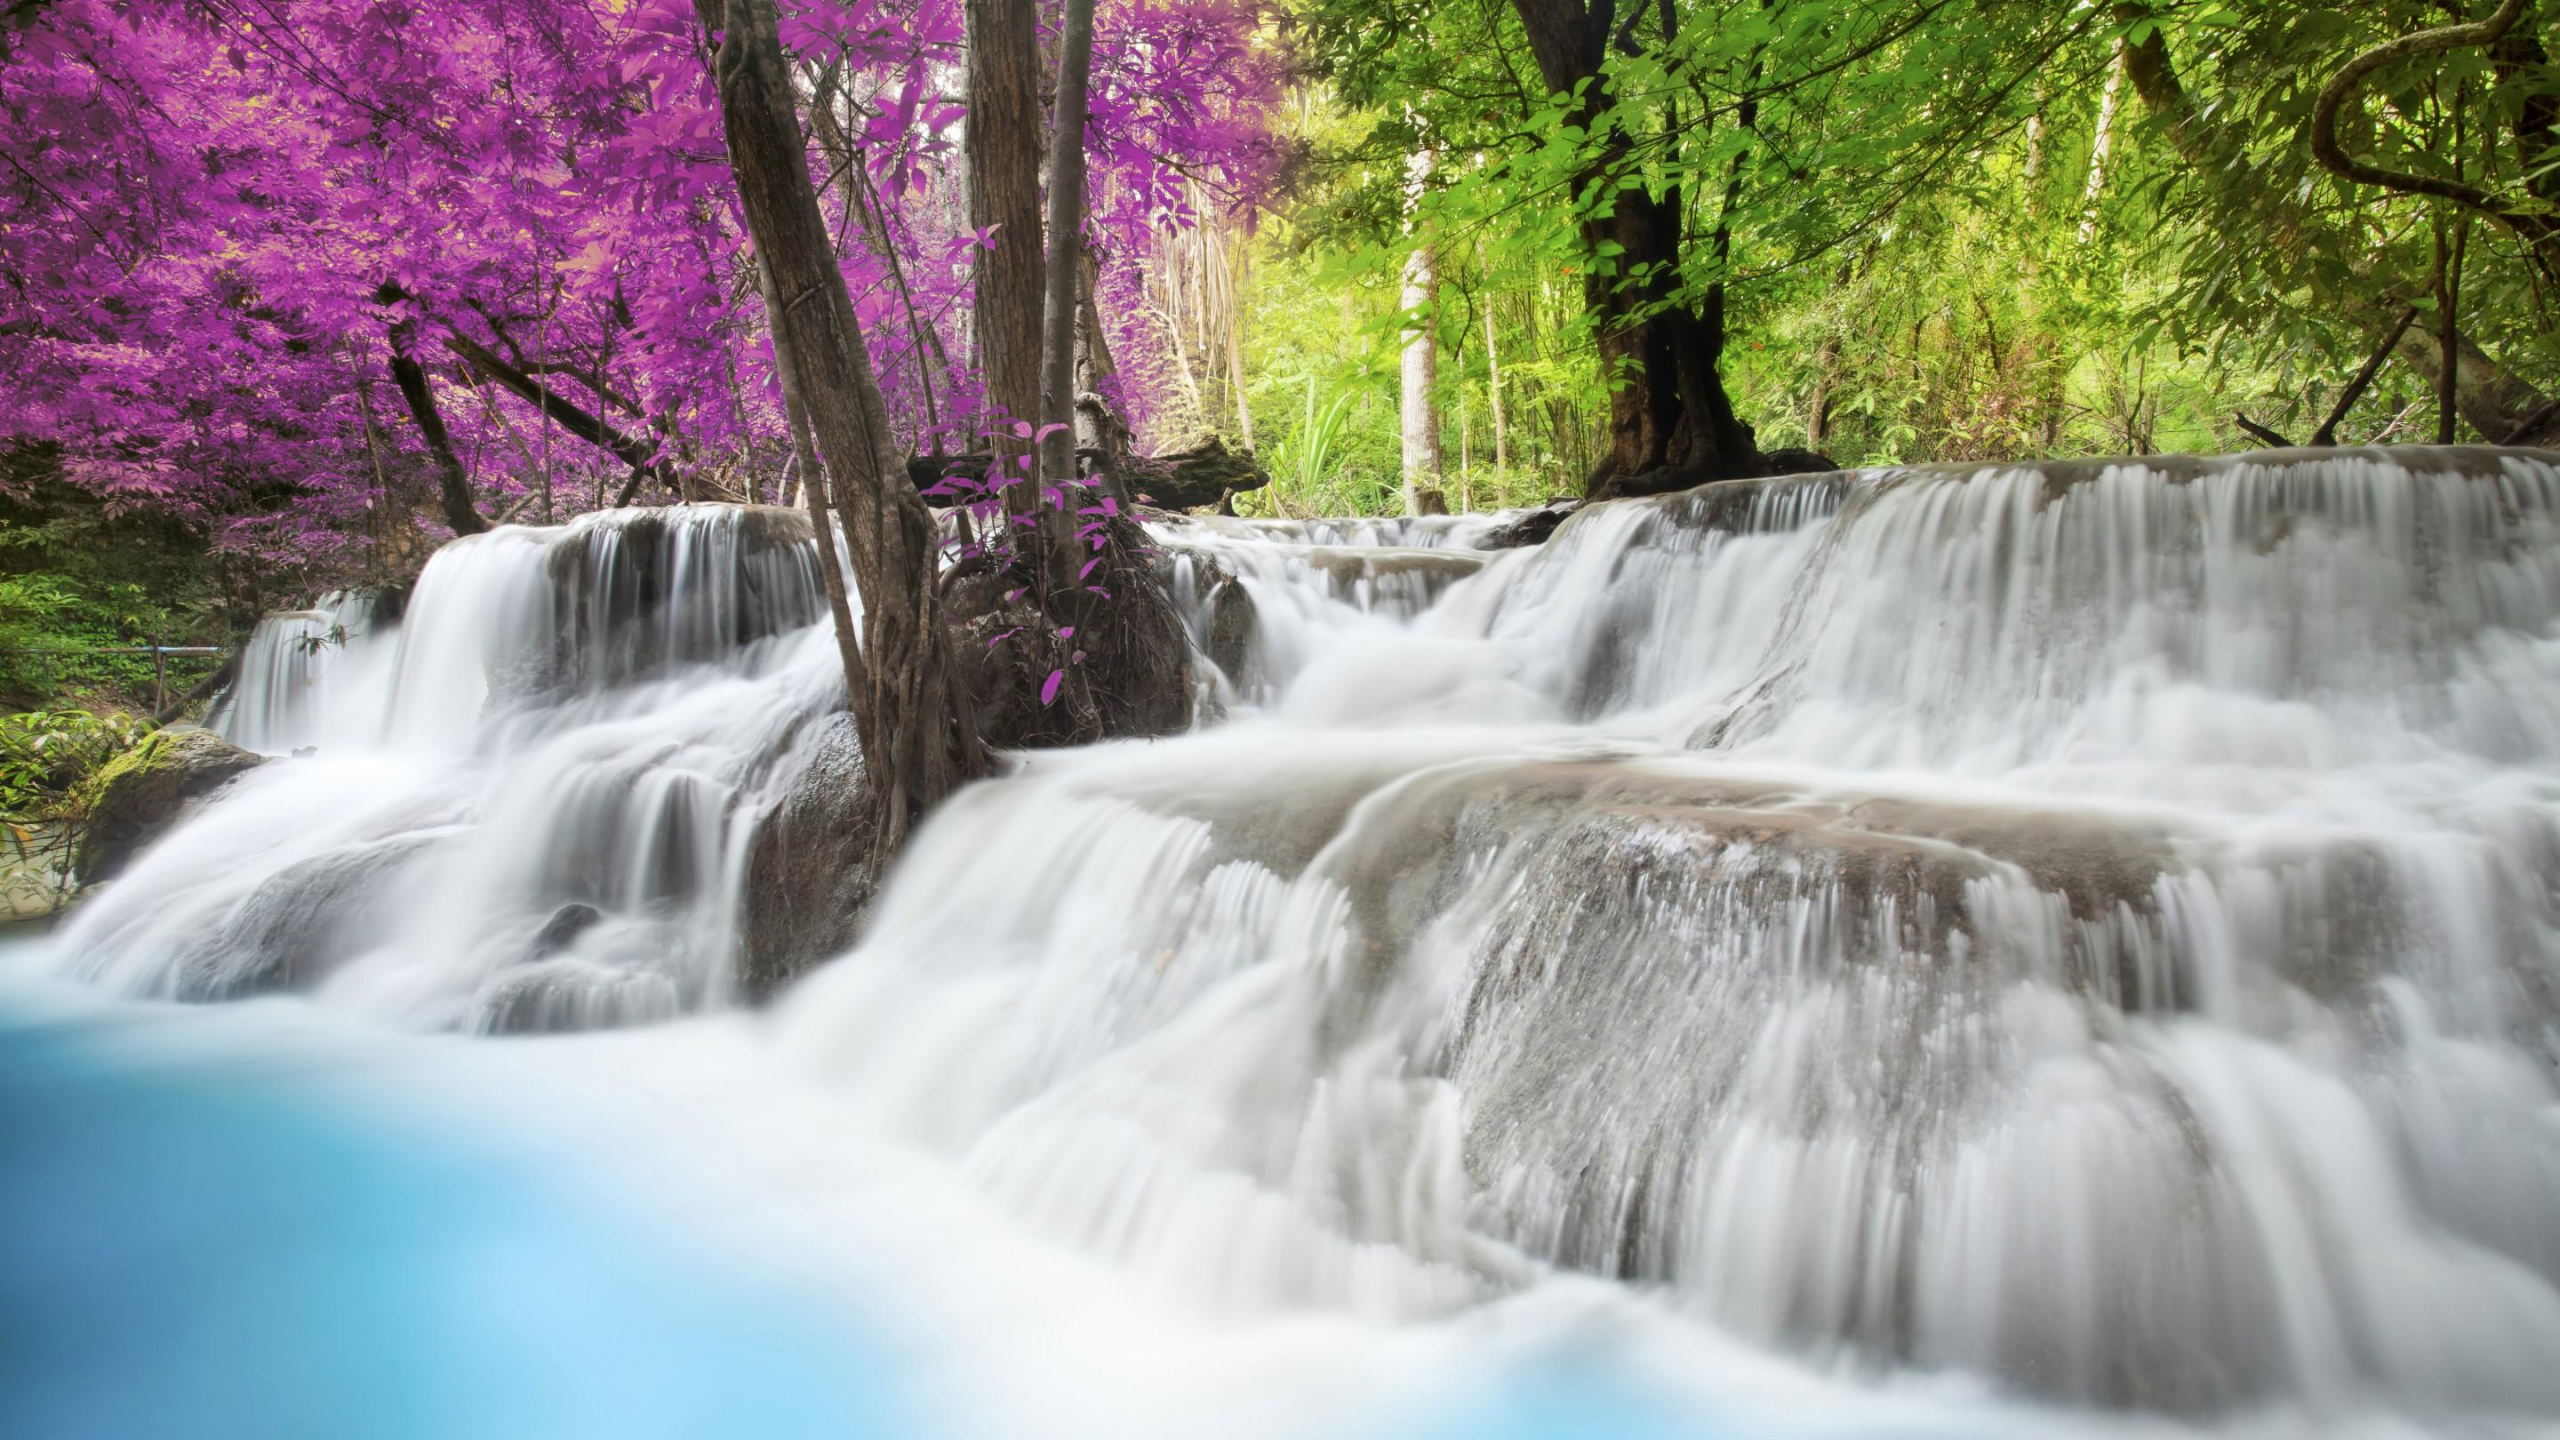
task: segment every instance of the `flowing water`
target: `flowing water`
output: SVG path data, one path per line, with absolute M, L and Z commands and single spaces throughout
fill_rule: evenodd
M 2539 453 L 2412 449 L 1800 477 L 1591 508 L 1534 550 L 1480 551 L 1491 521 L 1167 523 L 1156 532 L 1220 718 L 1179 739 L 1037 754 L 940 810 L 877 899 L 862 942 L 759 1011 L 735 1008 L 764 818 L 825 770 L 838 687 L 805 525 L 773 511 L 644 512 L 468 538 L 437 556 L 398 619 L 353 625 L 325 668 L 302 638 L 339 621 L 280 619 L 223 723 L 254 748 L 280 753 L 159 845 L 23 966 L 141 1000 L 297 995 L 224 1054 L 328 1053 L 324 1091 L 363 1082 L 601 1174 L 643 1173 L 706 1251 L 729 1243 L 870 1299 L 954 1429 L 998 1434 L 1819 1433 L 2517 1431 L 2560 1421 L 2560 470 Z M 400 1033 L 622 1028 L 532 1041 L 400 1037 Z

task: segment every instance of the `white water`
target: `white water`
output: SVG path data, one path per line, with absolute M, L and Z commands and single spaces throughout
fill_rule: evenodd
M 382 668 L 396 651 L 387 641 L 397 624 L 396 607 L 390 615 L 378 614 L 378 591 L 332 591 L 309 609 L 268 614 L 259 621 L 241 655 L 240 676 L 209 708 L 205 723 L 237 746 L 264 754 L 279 754 L 323 740 L 362 740 L 381 727 Z
M 551 531 L 508 527 L 441 552 L 420 581 L 395 634 L 370 633 L 307 684 L 309 649 L 288 643 L 258 648 L 291 678 L 281 684 L 249 671 L 244 695 L 305 692 L 295 706 L 236 708 L 260 727 L 236 735 L 269 751 L 312 751 L 250 773 L 218 804 L 153 850 L 140 884 L 118 885 L 79 915 L 64 951 L 70 972 L 131 993 L 201 1000 L 296 988 L 411 1028 L 546 1029 L 666 1017 L 726 995 L 734 956 L 736 884 L 751 826 L 791 740 L 841 699 L 804 520 L 785 512 L 709 509 L 596 516 Z
M 691 1111 L 653 1143 L 714 1149 L 730 1182 L 822 1229 L 833 1212 L 790 1178 L 927 1156 L 917 1204 L 985 1218 L 839 1216 L 887 1235 L 916 1288 L 961 1296 L 931 1329 L 955 1373 L 994 1368 L 1003 1433 L 1193 1433 L 1232 1400 L 1275 1435 L 1338 1424 L 1403 1361 L 1493 1356 L 1562 1315 L 1698 1374 L 1702 1413 L 1816 1416 L 1811 1428 L 2109 1428 L 2108 1411 L 2277 1430 L 2560 1417 L 2560 474 L 2530 454 L 2404 451 L 1779 482 L 1592 509 L 1543 546 L 1468 569 L 1459 524 L 1327 531 L 1192 523 L 1162 532 L 1204 640 L 1214 560 L 1256 603 L 1227 723 L 1181 740 L 1048 754 L 946 806 L 893 878 L 864 941 L 746 1030 L 719 1020 L 530 1048 L 538 1070 L 673 1099 L 663 1070 L 693 1077 Z M 62 969 L 136 993 L 218 994 L 277 982 L 412 1028 L 639 1019 L 722 1002 L 746 833 L 833 680 L 814 600 L 768 547 L 722 541 L 699 582 L 600 628 L 558 619 L 615 583 L 607 523 L 466 540 L 435 561 L 400 632 L 377 742 L 262 769 L 86 907 L 57 950 Z M 1210 1381 L 1095 1352 L 1085 1321 L 1142 1347 L 1212 1325 Z M 533 934 L 569 902 L 599 913 L 563 950 L 536 958 Z M 1345 1385 L 1346 1402 L 1265 1413 L 1296 1382 Z M 2015 1402 L 1949 1396 L 1929 1377 L 1973 1376 Z M 1000 1321 L 1010 1274 L 1050 1299 Z M 1126 1408 L 1151 1386 L 1192 1399 L 1149 1418 Z

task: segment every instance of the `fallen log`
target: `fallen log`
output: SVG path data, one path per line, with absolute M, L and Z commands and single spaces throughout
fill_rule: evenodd
M 1266 486 L 1271 479 L 1250 451 L 1232 452 L 1216 437 L 1197 447 L 1155 456 L 1123 456 L 1119 462 L 1121 480 L 1138 502 L 1168 511 L 1212 507 L 1230 495 Z M 931 506 L 947 508 L 968 503 L 982 496 L 990 457 L 983 453 L 910 457 L 907 463 L 910 478 Z M 1079 449 L 1076 456 L 1083 465 L 1097 466 L 1109 458 L 1099 449 Z

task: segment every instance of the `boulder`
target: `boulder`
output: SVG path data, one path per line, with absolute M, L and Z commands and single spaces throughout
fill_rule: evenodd
M 802 973 L 851 946 L 878 884 L 870 865 L 871 813 L 862 793 L 866 780 L 850 715 L 837 712 L 801 738 L 785 758 L 778 776 L 779 797 L 758 822 L 750 840 L 740 902 L 740 951 L 735 972 L 740 990 L 751 999 L 763 998 Z
M 1526 547 L 1543 543 L 1584 504 L 1580 499 L 1562 499 L 1526 513 L 1487 532 L 1475 542 L 1476 548 L 1483 550 L 1497 550 Z
M 549 683 L 572 688 L 619 684 L 676 665 L 717 661 L 744 645 L 797 630 L 826 616 L 815 567 L 815 530 L 803 512 L 773 506 L 702 504 L 623 511 L 565 533 L 550 549 L 547 564 L 553 590 L 555 639 Z M 531 684 L 544 676 L 512 676 L 512 684 Z
M 490 1035 L 533 1035 L 567 1033 L 658 1023 L 676 1018 L 683 1009 L 678 986 L 667 976 L 646 970 L 601 966 L 564 957 L 529 963 L 500 972 L 481 991 L 471 1025 L 474 1032 Z
M 82 788 L 87 821 L 75 865 L 75 874 L 84 885 L 113 877 L 142 849 L 172 827 L 191 803 L 210 795 L 240 775 L 266 762 L 266 757 L 236 747 L 209 730 L 184 725 L 160 730 L 100 768 Z
M 1191 642 L 1143 528 L 1127 515 L 1106 519 L 1106 547 L 1087 574 L 1053 585 L 1045 611 L 1035 595 L 1036 578 L 1020 560 L 1005 566 L 992 556 L 973 556 L 946 570 L 940 583 L 945 614 L 955 622 L 954 656 L 974 705 L 977 734 L 998 749 L 1034 749 L 1178 733 L 1192 724 L 1195 697 Z M 1059 677 L 1058 689 L 1043 700 L 1051 676 Z
M 1194 647 L 1233 685 L 1245 686 L 1258 613 L 1252 595 L 1214 550 L 1176 542 L 1157 545 L 1154 557 L 1155 578 L 1171 602 Z
M 1210 660 L 1232 681 L 1242 683 L 1250 657 L 1250 649 L 1259 619 L 1251 593 L 1235 577 L 1221 573 L 1207 596 L 1207 620 L 1203 649 Z
M 546 958 L 571 947 L 583 933 L 601 921 L 602 915 L 596 906 L 582 902 L 571 902 L 560 907 L 537 933 L 531 945 L 532 958 L 537 960 Z
M 325 979 L 342 962 L 379 941 L 371 923 L 392 901 L 405 869 L 434 846 L 434 832 L 395 835 L 330 850 L 288 865 L 265 878 L 217 925 L 189 938 L 173 969 L 173 998 L 195 1002 L 231 1000 L 262 994 L 307 989 Z
M 1788 447 L 1764 453 L 1763 460 L 1771 476 L 1838 472 L 1843 468 L 1829 457 L 1809 449 Z

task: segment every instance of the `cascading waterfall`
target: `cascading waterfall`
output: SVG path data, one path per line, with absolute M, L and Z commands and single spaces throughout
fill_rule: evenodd
M 365 705 L 381 688 L 374 673 L 388 651 L 382 640 L 398 623 L 398 599 L 393 593 L 370 589 L 330 592 L 308 609 L 262 616 L 242 652 L 238 680 L 219 695 L 209 709 L 205 724 L 236 745 L 268 755 L 318 743 L 324 735 L 362 734 L 381 723 L 378 708 Z
M 706 508 L 600 514 L 554 530 L 503 529 L 451 545 L 427 568 L 396 631 L 370 630 L 316 678 L 301 639 L 321 618 L 270 621 L 244 660 L 243 697 L 301 692 L 293 706 L 238 705 L 238 737 L 263 749 L 313 752 L 269 764 L 153 852 L 150 870 L 82 909 L 64 951 L 76 972 L 137 993 L 202 1000 L 297 988 L 423 1027 L 542 1031 L 665 1017 L 727 993 L 747 835 L 792 738 L 824 717 L 838 685 L 806 520 L 786 510 Z
M 2318 1415 L 2560 1415 L 2560 470 L 2542 453 L 2407 448 L 1808 476 L 1588 508 L 1538 549 L 1477 553 L 1478 523 L 1167 523 L 1156 532 L 1196 641 L 1225 677 L 1227 719 L 1182 739 L 1045 753 L 951 801 L 917 836 L 857 946 L 778 1003 L 772 1044 L 894 1133 L 938 1150 L 1029 1227 L 1233 1318 L 1315 1309 L 1397 1324 L 1450 1316 L 1574 1273 L 1620 1282 L 1718 1331 L 1851 1375 L 1960 1369 L 2033 1399 L 2203 1416 L 2290 1406 Z M 68 968 L 139 991 L 200 997 L 294 984 L 423 1026 L 652 1018 L 722 998 L 743 836 L 834 688 L 803 529 L 701 511 L 662 529 L 720 551 L 690 588 L 626 553 L 641 519 L 475 537 L 437 557 L 401 625 L 382 746 L 258 770 L 88 906 L 59 950 Z M 594 907 L 556 955 L 539 938 L 571 903 Z
M 1452 584 L 1482 568 L 1488 556 L 1470 543 L 1491 533 L 1503 516 L 1433 516 L 1305 521 L 1255 521 L 1206 516 L 1155 525 L 1152 536 L 1167 549 L 1167 586 L 1186 621 L 1195 649 L 1210 663 L 1219 702 L 1267 705 L 1281 695 L 1308 665 L 1343 641 L 1346 630 L 1405 628 L 1427 611 Z

